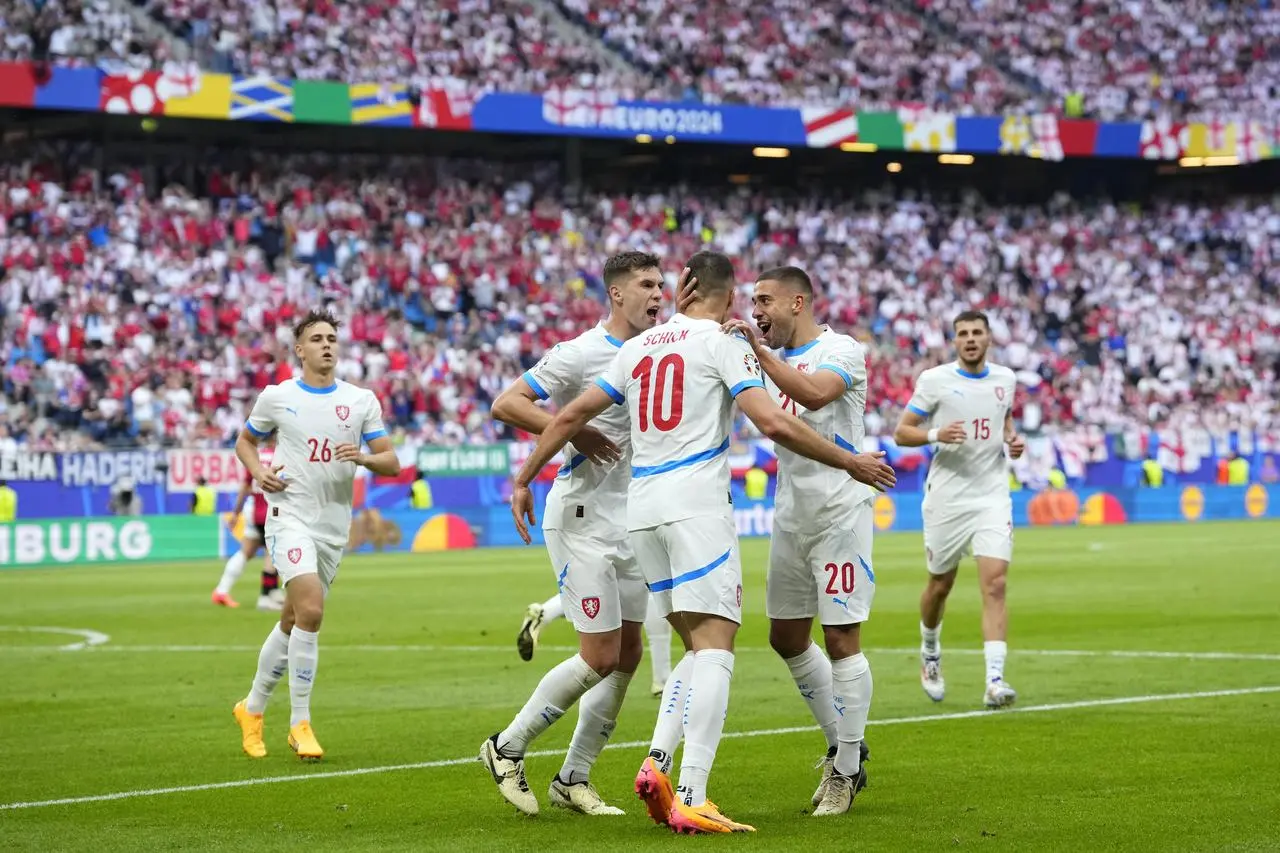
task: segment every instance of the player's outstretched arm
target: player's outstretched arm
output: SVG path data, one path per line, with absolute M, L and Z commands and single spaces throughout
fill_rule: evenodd
M 966 437 L 964 423 L 958 420 L 942 428 L 926 429 L 926 417 L 908 408 L 903 412 L 893 434 L 895 443 L 904 447 L 917 447 L 935 443 L 958 444 L 963 443 Z
M 587 425 L 590 420 L 603 412 L 615 403 L 614 399 L 598 385 L 593 385 L 571 402 L 554 417 L 542 432 L 534 448 L 515 478 L 512 499 L 512 512 L 518 532 L 526 544 L 531 542 L 527 524 L 536 524 L 532 497 L 529 486 L 535 477 L 568 442 Z
M 505 389 L 494 402 L 491 408 L 492 416 L 503 423 L 534 435 L 541 435 L 554 417 L 539 405 L 540 396 L 522 376 Z M 620 449 L 595 427 L 585 426 L 571 438 L 576 449 L 585 455 L 593 464 L 609 464 L 621 457 Z
M 775 405 L 764 388 L 749 388 L 740 392 L 735 399 L 740 409 L 765 436 L 791 451 L 834 468 L 846 471 L 855 479 L 882 491 L 896 485 L 896 476 L 891 466 L 882 461 L 883 452 L 854 454 L 825 439 L 801 420 L 788 414 Z
M 750 324 L 740 318 L 726 322 L 722 328 L 725 332 L 741 334 L 749 343 L 763 370 L 778 387 L 780 391 L 810 411 L 818 410 L 841 396 L 849 388 L 843 376 L 831 370 L 821 369 L 813 374 L 803 373 L 779 358 L 774 351 L 762 345 Z

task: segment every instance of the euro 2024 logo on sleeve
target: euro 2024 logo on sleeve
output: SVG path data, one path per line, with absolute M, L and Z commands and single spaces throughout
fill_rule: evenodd
M 752 353 L 746 353 L 744 356 L 744 368 L 751 376 L 760 376 L 760 366 L 757 357 Z

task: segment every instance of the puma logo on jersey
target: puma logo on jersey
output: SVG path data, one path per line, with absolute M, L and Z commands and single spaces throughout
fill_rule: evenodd
M 296 409 L 291 407 L 284 407 L 284 411 L 294 415 L 296 417 L 298 413 Z

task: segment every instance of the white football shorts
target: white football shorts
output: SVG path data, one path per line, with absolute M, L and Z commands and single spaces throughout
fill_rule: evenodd
M 873 512 L 871 502 L 858 506 L 844 526 L 834 526 L 816 534 L 802 534 L 775 528 L 771 538 L 766 597 L 767 615 L 772 619 L 807 619 L 817 616 L 822 625 L 842 626 L 867 622 L 875 592 L 875 577 L 872 560 Z
M 648 594 L 628 540 L 611 541 L 585 533 L 561 530 L 545 530 L 544 536 L 566 616 L 580 633 L 601 633 L 619 629 L 623 621 L 641 623 L 646 617 Z
M 317 574 L 326 593 L 335 580 L 345 548 L 316 540 L 306 532 L 274 526 L 266 537 L 266 546 L 271 556 L 272 563 L 279 575 L 282 586 L 286 587 L 291 580 L 303 574 Z
M 1013 535 L 1011 503 L 1007 502 L 993 504 L 963 506 L 927 505 L 923 508 L 924 538 L 928 571 L 936 576 L 955 570 L 964 556 L 987 557 L 1007 562 L 1011 560 Z
M 631 542 L 657 612 L 664 616 L 677 612 L 699 613 L 719 616 L 741 625 L 742 605 L 742 574 L 736 528 L 731 516 L 703 516 L 681 520 L 631 532 Z

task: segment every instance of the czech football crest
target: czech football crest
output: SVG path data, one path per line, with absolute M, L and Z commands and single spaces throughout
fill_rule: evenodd
M 998 386 L 994 389 L 996 397 L 999 401 L 1003 401 L 1005 397 L 1005 390 L 1002 386 Z
M 292 548 L 287 551 L 287 558 L 291 563 L 296 564 L 300 561 L 302 554 L 302 549 L 298 548 Z
M 588 618 L 594 619 L 598 614 L 600 610 L 600 597 L 586 597 L 582 599 L 581 604 L 583 611 Z
M 349 407 L 344 405 L 337 405 L 335 408 L 336 415 L 341 421 L 346 421 L 350 413 Z

